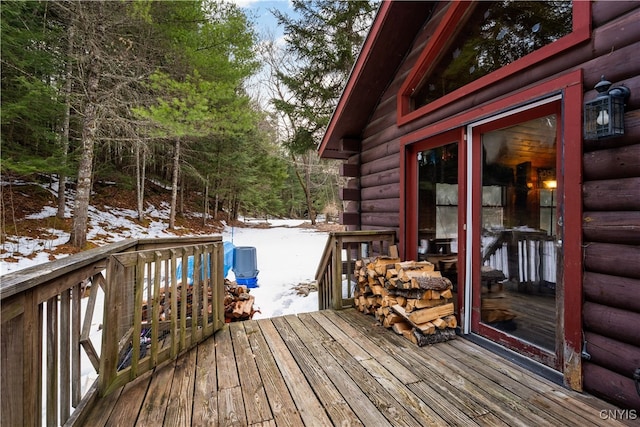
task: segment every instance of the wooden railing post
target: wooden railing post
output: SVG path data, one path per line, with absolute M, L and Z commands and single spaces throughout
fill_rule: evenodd
M 343 242 L 341 237 L 335 238 L 335 244 L 333 250 L 333 276 L 331 288 L 332 298 L 332 308 L 335 310 L 342 310 L 342 248 Z
M 336 310 L 340 310 L 353 305 L 352 281 L 354 272 L 354 265 L 357 258 L 363 256 L 363 245 L 367 246 L 367 256 L 372 256 L 375 250 L 374 243 L 378 243 L 377 248 L 379 254 L 385 254 L 395 242 L 395 231 L 391 230 L 330 232 L 324 252 L 315 276 L 318 284 L 318 306 L 319 310 L 331 308 Z M 343 295 L 343 286 L 347 286 L 347 296 Z M 346 249 L 346 260 L 343 256 L 343 249 Z

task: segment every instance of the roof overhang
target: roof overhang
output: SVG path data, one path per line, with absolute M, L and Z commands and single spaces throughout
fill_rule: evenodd
M 417 1 L 383 1 L 380 7 L 347 82 L 344 90 L 335 109 L 319 147 L 319 155 L 324 158 L 347 159 L 353 154 L 353 144 L 345 144 L 344 141 L 352 141 L 361 139 L 362 132 L 373 112 L 380 98 L 392 80 L 395 73 L 405 57 L 415 37 L 433 9 L 433 2 Z

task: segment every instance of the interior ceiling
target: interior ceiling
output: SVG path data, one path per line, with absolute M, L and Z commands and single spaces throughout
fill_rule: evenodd
M 554 168 L 556 163 L 556 135 L 555 120 L 549 123 L 546 118 L 543 118 L 488 133 L 483 135 L 483 142 L 485 150 L 487 163 L 496 163 L 513 168 L 522 162 L 530 161 L 533 168 Z

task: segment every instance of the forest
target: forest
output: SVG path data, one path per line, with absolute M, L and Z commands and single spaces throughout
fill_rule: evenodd
M 233 3 L 206 0 L 172 1 L 131 0 L 113 1 L 1 1 L 2 106 L 1 127 L 3 194 L 10 182 L 44 180 L 60 182 L 57 192 L 58 217 L 63 219 L 68 196 L 73 194 L 69 244 L 80 249 L 86 244 L 87 214 L 96 185 L 111 185 L 135 195 L 138 217 L 142 222 L 150 186 L 167 189 L 163 196 L 170 205 L 169 229 L 174 227 L 184 208 L 183 199 L 196 200 L 205 221 L 253 216 L 309 217 L 314 224 L 318 212 L 340 209 L 337 193 L 340 182 L 336 164 L 319 160 L 315 150 L 336 104 L 375 13 L 376 2 L 293 1 L 294 17 L 271 11 L 285 30 L 284 43 L 259 36 L 249 12 Z M 2 195 L 2 236 L 7 233 L 7 205 Z

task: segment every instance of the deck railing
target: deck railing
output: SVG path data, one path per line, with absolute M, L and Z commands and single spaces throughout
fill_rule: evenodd
M 223 298 L 223 244 L 220 236 L 130 240 L 97 248 L 48 263 L 5 275 L 0 278 L 1 324 L 0 336 L 2 409 L 2 424 L 32 426 L 74 424 L 81 422 L 82 408 L 91 405 L 97 396 L 108 392 L 188 349 L 212 334 L 224 324 Z M 94 382 L 89 386 L 82 383 L 91 376 Z
M 360 231 L 349 231 L 331 232 L 328 237 L 320 264 L 316 273 L 316 280 L 318 284 L 318 292 L 319 310 L 330 309 L 339 310 L 354 306 L 354 297 L 353 293 L 355 284 L 354 275 L 355 261 L 362 258 L 388 254 L 390 246 L 395 244 L 395 231 L 390 230 Z

